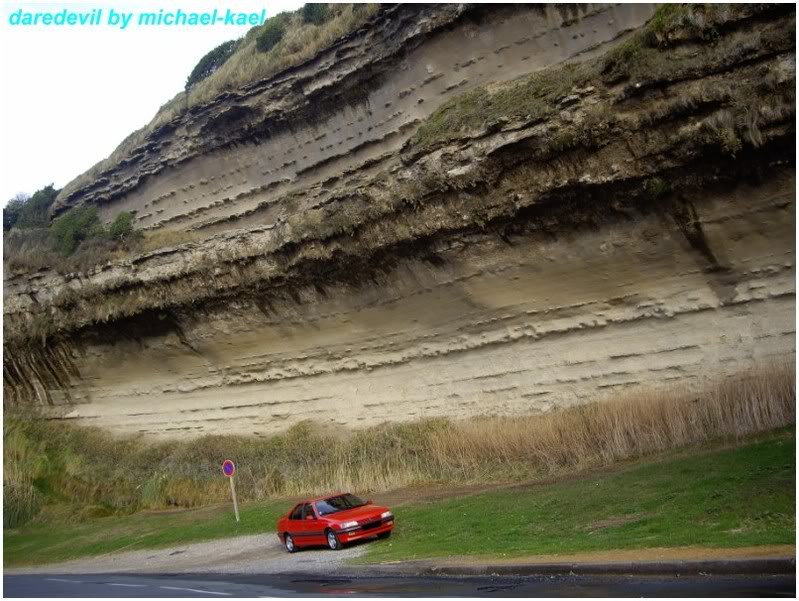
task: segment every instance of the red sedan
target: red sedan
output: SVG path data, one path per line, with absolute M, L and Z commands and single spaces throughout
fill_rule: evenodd
M 347 493 L 307 500 L 297 504 L 293 509 L 279 519 L 277 523 L 278 536 L 290 554 L 300 547 L 319 545 L 327 545 L 330 549 L 337 550 L 347 543 L 374 536 L 384 538 L 389 537 L 394 526 L 394 517 L 391 511 L 386 507 L 374 505 L 369 501 L 364 501 L 354 495 Z

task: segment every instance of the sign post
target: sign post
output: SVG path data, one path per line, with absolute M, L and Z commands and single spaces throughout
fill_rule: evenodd
M 223 474 L 229 479 L 234 507 L 235 515 L 237 523 L 240 522 L 239 512 L 234 482 L 235 466 L 234 462 L 228 459 L 223 462 L 222 467 Z

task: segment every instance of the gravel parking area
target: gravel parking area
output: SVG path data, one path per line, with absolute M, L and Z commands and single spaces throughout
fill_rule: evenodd
M 117 573 L 187 573 L 196 572 L 259 573 L 316 572 L 334 573 L 344 566 L 346 560 L 359 556 L 365 549 L 364 545 L 351 546 L 339 551 L 333 551 L 323 548 L 301 550 L 293 554 L 288 554 L 274 533 L 260 535 L 242 536 L 155 550 L 125 551 L 107 555 L 42 566 L 4 570 L 4 574 L 63 573 L 83 574 L 112 572 Z

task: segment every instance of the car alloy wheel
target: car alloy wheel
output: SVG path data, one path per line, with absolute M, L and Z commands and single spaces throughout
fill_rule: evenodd
M 336 534 L 331 529 L 327 533 L 327 544 L 331 550 L 338 550 L 341 546 Z
M 296 549 L 296 547 L 292 536 L 287 534 L 284 539 L 285 545 L 286 548 L 289 553 L 294 553 Z

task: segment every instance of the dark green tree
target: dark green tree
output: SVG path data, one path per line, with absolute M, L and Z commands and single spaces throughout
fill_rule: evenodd
M 123 242 L 133 239 L 136 235 L 141 233 L 134 230 L 134 217 L 132 213 L 124 211 L 119 213 L 109 227 L 109 234 L 112 239 Z
M 281 40 L 285 34 L 288 17 L 287 13 L 282 13 L 271 18 L 266 21 L 256 39 L 256 43 L 257 49 L 261 52 L 267 52 L 276 46 Z
M 9 201 L 3 209 L 3 228 L 6 232 L 16 225 L 18 221 L 25 204 L 28 200 L 29 196 L 25 194 L 19 194 Z
M 221 44 L 202 57 L 189 76 L 185 85 L 186 91 L 190 88 L 211 75 L 223 65 L 237 49 L 239 44 L 238 40 L 231 40 Z
M 34 193 L 24 204 L 21 208 L 14 227 L 21 228 L 29 228 L 46 227 L 49 223 L 49 218 L 48 211 L 60 191 L 51 184 Z
M 64 255 L 71 255 L 83 240 L 106 237 L 108 236 L 99 219 L 97 208 L 92 206 L 81 206 L 72 208 L 53 222 L 50 229 L 54 247 L 59 252 Z
M 301 10 L 302 17 L 304 22 L 319 25 L 323 23 L 328 18 L 329 10 L 327 3 L 306 3 Z

